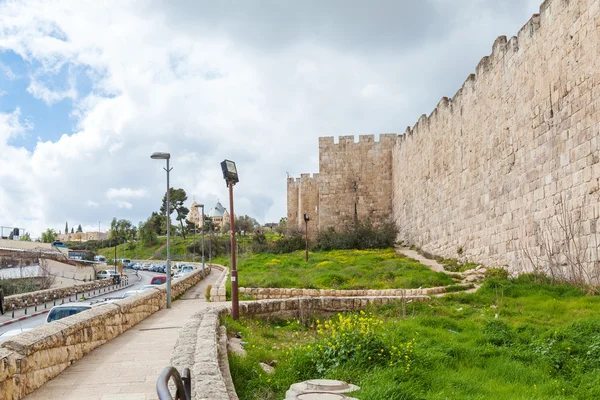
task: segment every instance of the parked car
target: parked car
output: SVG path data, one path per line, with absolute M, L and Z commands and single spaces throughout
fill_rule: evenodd
M 157 285 L 153 285 L 149 284 L 151 285 L 145 285 L 140 288 L 139 291 L 143 291 L 149 289 L 157 289 Z
M 99 279 L 104 279 L 113 278 L 115 276 L 119 276 L 120 278 L 120 274 L 117 271 L 113 270 L 106 269 L 98 272 L 97 271 L 96 278 Z
M 134 295 L 142 291 L 143 290 L 131 290 L 126 292 L 120 297 L 123 299 Z
M 180 274 L 186 274 L 194 271 L 195 270 L 194 266 L 188 265 L 186 265 L 181 267 Z
M 110 304 L 110 302 L 100 301 L 89 301 L 87 302 L 75 302 L 67 303 L 55 306 L 51 309 L 46 318 L 46 323 L 48 323 L 71 316 L 90 309 L 96 307 L 105 305 Z
M 154 276 L 151 280 L 150 284 L 153 285 L 160 285 L 166 283 L 166 276 L 164 275 L 160 275 L 158 276 Z
M 14 336 L 15 336 L 21 333 L 31 330 L 33 328 L 26 328 L 22 329 L 15 329 L 6 331 L 1 334 L 0 335 L 0 341 L 2 341 Z

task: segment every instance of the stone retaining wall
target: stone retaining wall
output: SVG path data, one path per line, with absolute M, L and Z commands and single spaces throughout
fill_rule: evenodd
M 228 400 L 238 397 L 227 373 L 229 369 L 228 360 L 224 355 L 226 348 L 222 343 L 223 339 L 220 334 L 220 316 L 231 313 L 231 308 L 227 306 L 218 306 L 202 310 L 191 317 L 182 329 L 173 351 L 170 364 L 180 370 L 185 367 L 190 368 L 192 381 L 192 399 L 199 400 Z M 310 297 L 244 302 L 240 303 L 240 315 L 247 316 L 271 316 L 275 315 L 286 318 L 310 315 L 315 312 L 331 313 L 362 309 L 369 305 L 383 305 L 401 301 L 402 297 L 383 296 L 371 297 Z M 412 301 L 427 301 L 430 297 L 424 296 L 411 296 Z
M 252 296 L 259 300 L 266 299 L 279 299 L 310 296 L 311 297 L 353 297 L 376 296 L 383 296 L 387 297 L 392 296 L 410 296 L 431 295 L 445 293 L 446 287 L 438 287 L 419 289 L 397 289 L 375 290 L 343 290 L 309 289 L 283 288 L 239 288 L 239 289 L 240 294 L 244 294 Z
M 111 279 L 104 279 L 61 288 L 43 290 L 8 296 L 4 297 L 4 306 L 5 310 L 12 310 L 13 303 L 15 309 L 25 308 L 25 301 L 29 307 L 35 304 L 43 304 L 45 295 L 48 301 L 52 301 L 55 295 L 57 299 L 67 297 L 71 294 L 76 292 L 81 294 L 82 293 L 104 288 L 113 284 Z
M 56 376 L 74 362 L 99 346 L 119 335 L 162 308 L 166 308 L 166 289 L 164 284 L 154 289 L 150 289 L 132 296 L 49 324 L 45 324 L 0 343 L 0 397 L 4 399 L 17 400 L 34 391 L 46 382 Z M 174 280 L 172 284 L 172 295 L 175 299 L 202 279 L 201 269 Z
M 215 268 L 220 268 L 222 272 L 216 282 L 211 289 L 210 294 L 210 302 L 219 302 L 226 301 L 226 288 L 227 278 L 229 274 L 229 268 L 223 266 L 219 266 L 215 265 Z

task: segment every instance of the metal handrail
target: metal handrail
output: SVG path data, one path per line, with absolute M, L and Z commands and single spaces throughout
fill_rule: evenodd
M 191 400 L 191 380 L 189 368 L 183 368 L 180 375 L 179 371 L 175 367 L 169 366 L 170 367 L 165 367 L 158 378 L 156 388 L 158 396 L 160 400 Z M 172 377 L 176 387 L 175 399 L 172 397 L 168 387 L 168 384 Z

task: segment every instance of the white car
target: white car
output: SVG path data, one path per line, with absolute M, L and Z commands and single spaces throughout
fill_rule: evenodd
M 99 279 L 108 279 L 114 277 L 112 276 L 116 276 L 120 275 L 117 271 L 113 270 L 106 269 L 98 272 L 97 271 L 96 278 Z
M 2 341 L 14 336 L 15 336 L 21 333 L 31 330 L 33 328 L 26 328 L 22 329 L 15 329 L 7 331 L 1 334 L 0 335 L 0 341 Z
M 180 274 L 185 274 L 193 272 L 196 269 L 192 266 L 190 265 L 186 265 L 182 267 L 181 266 Z
M 142 291 L 143 290 L 131 290 L 126 292 L 120 297 L 123 299 L 134 295 Z

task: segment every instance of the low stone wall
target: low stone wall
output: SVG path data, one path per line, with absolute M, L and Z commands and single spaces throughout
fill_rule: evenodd
M 13 303 L 15 309 L 25 308 L 25 302 L 28 306 L 32 306 L 35 304 L 43 304 L 45 296 L 48 302 L 53 300 L 55 295 L 57 299 L 68 297 L 76 292 L 80 294 L 82 293 L 97 290 L 109 286 L 113 284 L 111 279 L 105 279 L 101 280 L 98 280 L 87 283 L 83 283 L 67 287 L 53 289 L 49 289 L 8 296 L 4 297 L 4 306 L 5 310 L 12 310 Z
M 228 306 L 217 306 L 200 311 L 192 316 L 182 329 L 173 351 L 170 364 L 180 370 L 185 367 L 190 368 L 192 383 L 192 399 L 199 400 L 229 400 L 237 397 L 229 376 L 226 372 L 229 368 L 226 349 L 220 338 L 220 317 L 225 314 L 230 314 L 232 309 Z M 362 309 L 372 304 L 381 305 L 402 301 L 402 297 L 383 296 L 373 297 L 346 297 L 342 298 L 330 297 L 305 297 L 299 298 L 253 301 L 240 303 L 240 315 L 294 317 L 305 315 L 310 315 L 315 312 L 330 313 Z M 411 296 L 411 301 L 429 301 L 429 296 Z
M 226 286 L 227 278 L 229 274 L 229 268 L 219 265 L 215 265 L 215 268 L 221 268 L 221 273 L 219 277 L 216 282 L 211 289 L 210 294 L 210 302 L 221 302 L 226 301 Z
M 164 284 L 154 289 L 150 289 L 132 296 L 49 324 L 45 324 L 0 343 L 0 398 L 5 399 L 18 400 L 37 389 L 46 382 L 56 376 L 74 362 L 99 346 L 119 335 L 162 308 L 166 308 L 166 289 Z M 172 296 L 176 298 L 203 278 L 199 270 L 172 281 Z
M 309 296 L 312 297 L 353 297 L 376 296 L 394 297 L 399 296 L 426 296 L 444 293 L 446 292 L 446 287 L 438 287 L 419 289 L 397 289 L 375 290 L 340 290 L 318 289 L 275 288 L 243 288 L 239 288 L 239 293 L 249 295 L 259 300 L 266 299 L 280 299 Z

